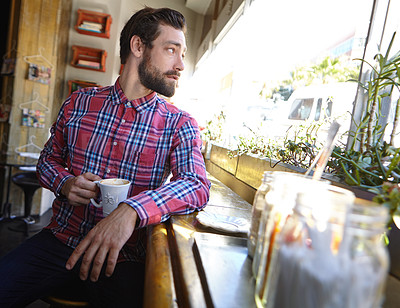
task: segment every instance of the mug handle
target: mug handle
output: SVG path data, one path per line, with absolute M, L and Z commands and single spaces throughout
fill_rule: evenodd
M 92 198 L 90 200 L 93 205 L 98 208 L 102 207 L 102 205 L 98 203 Z M 94 182 L 97 186 L 100 182 L 101 181 L 94 181 Z
M 97 203 L 92 197 L 90 200 L 93 205 L 98 208 L 102 207 L 101 206 L 101 204 Z

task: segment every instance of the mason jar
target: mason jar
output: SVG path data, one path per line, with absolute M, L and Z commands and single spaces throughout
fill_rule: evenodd
M 293 213 L 288 219 L 273 249 L 271 269 L 263 279 L 264 284 L 258 287 L 256 300 L 264 307 L 292 308 L 297 307 L 319 308 L 324 307 L 344 307 L 337 288 L 342 277 L 347 275 L 342 271 L 342 264 L 339 257 L 340 251 L 340 245 L 345 235 L 345 225 L 348 214 L 351 210 L 355 197 L 351 191 L 329 185 L 327 189 L 312 192 L 308 191 L 298 192 L 296 203 Z
M 260 222 L 262 212 L 265 206 L 265 197 L 270 189 L 270 185 L 272 181 L 273 177 L 271 171 L 264 171 L 261 184 L 257 191 L 255 195 L 253 204 L 252 208 L 251 223 L 248 235 L 247 245 L 248 247 L 248 256 L 253 259 L 255 250 L 258 237 L 258 233 Z
M 382 307 L 384 299 L 385 288 L 389 267 L 389 253 L 383 237 L 387 229 L 387 223 L 389 220 L 388 208 L 373 202 L 359 199 L 356 199 L 354 206 L 348 218 L 344 236 L 344 240 L 341 246 L 341 251 L 343 270 L 348 273 L 347 279 L 343 281 L 341 286 L 343 302 L 342 307 L 348 308 L 353 307 L 358 307 L 375 308 Z
M 253 276 L 257 278 L 259 271 L 268 271 L 271 255 L 272 245 L 284 224 L 288 215 L 292 212 L 295 202 L 296 196 L 299 191 L 313 191 L 322 189 L 330 183 L 327 181 L 318 181 L 306 176 L 299 174 L 287 172 L 274 172 L 270 190 L 266 195 L 264 208 L 261 219 L 259 229 L 258 239 L 252 265 Z

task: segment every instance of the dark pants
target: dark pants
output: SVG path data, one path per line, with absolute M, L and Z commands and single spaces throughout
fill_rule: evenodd
M 76 265 L 72 271 L 65 270 L 65 263 L 74 250 L 59 241 L 49 230 L 43 230 L 26 241 L 0 260 L 0 307 L 24 307 L 35 300 L 45 297 L 60 288 L 65 288 L 78 279 L 80 263 Z M 133 262 L 118 263 L 112 276 L 107 278 L 103 271 L 97 282 L 93 283 L 89 279 L 84 282 L 83 286 L 93 307 L 142 307 L 144 279 L 144 264 Z

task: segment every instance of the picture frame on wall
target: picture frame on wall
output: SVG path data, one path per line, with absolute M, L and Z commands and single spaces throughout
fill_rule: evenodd
M 93 87 L 99 87 L 100 85 L 94 82 L 89 81 L 75 80 L 69 80 L 68 83 L 68 89 L 69 87 L 68 96 L 69 96 L 74 92 L 84 88 Z

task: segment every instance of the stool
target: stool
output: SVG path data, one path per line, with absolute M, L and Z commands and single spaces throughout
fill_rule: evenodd
M 14 228 L 10 227 L 10 229 L 14 231 L 25 232 L 26 236 L 28 236 L 28 232 L 35 232 L 39 230 L 39 228 L 33 228 L 28 226 L 35 224 L 35 219 L 31 215 L 32 202 L 34 193 L 37 189 L 41 188 L 41 186 L 37 178 L 36 173 L 37 172 L 31 171 L 29 172 L 24 172 L 18 173 L 12 176 L 12 182 L 21 188 L 24 192 L 24 216 L 19 218 L 24 222 L 24 226 L 23 230 L 18 228 Z
M 50 308 L 56 308 L 75 307 L 90 307 L 90 304 L 82 298 L 78 298 L 73 296 L 66 297 L 62 296 L 52 295 L 42 299 L 44 301 L 49 304 L 50 304 Z
M 76 282 L 72 283 L 65 287 L 60 288 L 48 296 L 41 299 L 46 303 L 50 304 L 50 308 L 78 307 L 90 307 L 87 297 L 85 293 L 85 287 L 82 281 L 78 280 Z

